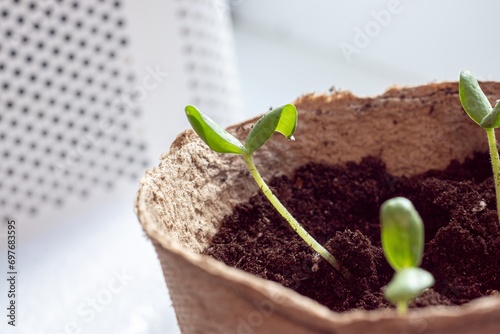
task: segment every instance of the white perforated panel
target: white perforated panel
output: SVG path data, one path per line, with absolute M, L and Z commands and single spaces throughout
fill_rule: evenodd
M 55 1 L 1 0 L 0 6 L 0 213 L 2 221 L 24 214 L 34 215 L 48 207 L 62 206 L 68 198 L 89 196 L 97 188 L 112 188 L 119 179 L 137 180 L 145 167 L 149 165 L 145 155 L 146 146 L 137 134 L 137 121 L 141 113 L 139 103 L 141 91 L 134 86 L 134 77 L 130 71 L 127 47 L 129 42 L 125 30 L 127 23 L 122 14 L 123 2 L 118 0 Z
M 226 0 L 178 0 L 176 14 L 179 25 L 182 55 L 184 59 L 186 73 L 188 80 L 186 89 L 190 94 L 190 103 L 196 105 L 212 115 L 218 122 L 225 123 L 237 121 L 235 115 L 242 111 L 239 86 L 232 37 L 232 30 L 230 26 L 229 14 L 233 7 L 238 5 L 243 0 L 234 0 L 226 2 Z
M 242 109 L 232 36 L 232 30 L 230 26 L 229 14 L 233 6 L 237 5 L 241 0 L 227 2 L 223 0 L 177 0 L 176 9 L 176 19 L 178 23 L 181 46 L 182 57 L 184 61 L 185 72 L 188 79 L 186 89 L 189 93 L 190 103 L 195 105 L 212 114 L 214 119 L 222 123 L 227 123 L 235 120 L 234 116 L 240 113 Z

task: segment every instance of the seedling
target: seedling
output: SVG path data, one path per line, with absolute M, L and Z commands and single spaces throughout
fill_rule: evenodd
M 500 160 L 497 148 L 497 144 L 494 129 L 500 127 L 500 100 L 495 103 L 497 104 L 493 107 L 483 92 L 474 76 L 468 71 L 462 71 L 460 74 L 459 89 L 459 95 L 462 106 L 472 120 L 485 129 L 487 136 L 495 186 L 498 218 L 500 223 Z
M 272 192 L 258 171 L 253 161 L 252 154 L 268 141 L 274 132 L 278 132 L 284 135 L 288 140 L 294 140 L 293 135 L 297 125 L 297 111 L 294 105 L 288 104 L 271 110 L 267 113 L 253 126 L 248 135 L 244 144 L 234 137 L 208 117 L 193 106 L 186 106 L 185 111 L 189 121 L 195 131 L 206 144 L 214 151 L 220 153 L 228 153 L 241 155 L 255 181 L 265 196 L 291 227 L 304 241 L 307 244 L 327 261 L 345 278 L 349 278 L 351 275 L 347 269 L 339 264 L 335 257 L 314 239 L 289 212 Z
M 386 258 L 390 265 L 396 272 L 392 279 L 384 291 L 384 297 L 391 302 L 396 305 L 399 314 L 404 315 L 407 311 L 408 303 L 434 284 L 434 278 L 431 273 L 419 267 L 422 259 L 424 239 L 424 229 L 421 217 L 408 199 L 401 197 L 397 197 L 387 201 L 382 204 L 380 213 L 381 227 L 381 238 L 383 250 Z

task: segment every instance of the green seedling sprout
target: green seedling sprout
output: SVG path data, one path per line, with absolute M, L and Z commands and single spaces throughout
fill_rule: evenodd
M 383 250 L 386 258 L 390 265 L 396 272 L 392 279 L 384 291 L 384 297 L 396 306 L 399 314 L 404 315 L 407 311 L 408 303 L 434 284 L 434 278 L 432 274 L 423 269 L 419 268 L 422 259 L 424 240 L 424 229 L 421 217 L 408 199 L 401 197 L 397 197 L 387 201 L 382 204 L 380 212 L 381 228 L 381 238 Z
M 244 144 L 234 137 L 195 107 L 190 105 L 185 108 L 186 115 L 190 123 L 195 131 L 204 142 L 214 151 L 220 153 L 228 153 L 241 155 L 251 174 L 259 187 L 265 196 L 291 227 L 304 241 L 308 245 L 328 262 L 345 278 L 349 278 L 351 275 L 347 269 L 339 264 L 335 257 L 314 239 L 289 212 L 272 192 L 258 171 L 253 161 L 252 154 L 268 141 L 274 132 L 278 132 L 282 134 L 290 140 L 294 140 L 293 135 L 297 125 L 297 111 L 294 105 L 288 104 L 271 110 L 267 113 L 253 126 L 248 135 Z
M 459 90 L 459 95 L 461 103 L 465 111 L 472 120 L 485 129 L 487 136 L 495 186 L 497 210 L 498 218 L 500 223 L 500 160 L 498 152 L 494 129 L 500 127 L 500 100 L 495 103 L 497 104 L 493 107 L 483 92 L 474 76 L 468 71 L 463 71 L 460 73 Z

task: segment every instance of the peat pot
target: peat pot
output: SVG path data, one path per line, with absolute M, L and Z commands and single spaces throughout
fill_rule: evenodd
M 160 261 L 182 333 L 337 333 L 341 334 L 362 333 L 455 333 L 500 333 L 500 296 L 483 297 L 461 306 L 435 306 L 410 310 L 406 316 L 398 316 L 394 309 L 380 309 L 372 311 L 355 310 L 343 313 L 333 312 L 314 301 L 276 283 L 259 278 L 200 254 L 210 245 L 211 239 L 220 227 L 222 218 L 231 213 L 235 204 L 247 201 L 258 189 L 239 156 L 213 152 L 190 129 L 180 134 L 171 146 L 170 151 L 162 156 L 158 167 L 148 170 L 141 180 L 135 204 L 136 213 L 143 228 L 153 243 Z M 391 88 L 378 97 L 357 97 L 348 92 L 333 92 L 329 95 L 313 94 L 302 96 L 295 103 L 299 113 L 299 123 L 294 142 L 289 142 L 278 134 L 255 153 L 256 164 L 266 180 L 281 174 L 290 175 L 294 169 L 310 161 L 340 164 L 350 161 L 360 162 L 361 158 L 369 155 L 381 157 L 391 174 L 409 176 L 433 169 L 444 169 L 453 158 L 462 161 L 476 151 L 485 151 L 487 147 L 485 132 L 463 112 L 458 95 L 458 82 L 426 85 L 410 88 Z M 229 131 L 241 140 L 245 138 L 257 118 L 229 127 Z M 486 82 L 481 86 L 492 102 L 500 97 L 500 83 Z

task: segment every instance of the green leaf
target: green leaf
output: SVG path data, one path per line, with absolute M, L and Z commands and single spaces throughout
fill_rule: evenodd
M 432 274 L 421 268 L 406 268 L 396 272 L 389 284 L 387 286 L 384 292 L 384 297 L 395 305 L 402 302 L 407 303 L 418 296 L 426 289 L 434 285 L 435 280 Z
M 251 154 L 267 142 L 274 132 L 278 132 L 282 134 L 288 139 L 293 140 L 293 135 L 297 125 L 297 111 L 294 105 L 288 104 L 274 109 L 267 113 L 262 117 L 259 120 L 252 128 L 246 140 L 245 146 L 248 152 Z
M 459 95 L 462 106 L 471 119 L 475 121 L 477 124 L 482 126 L 481 124 L 483 120 L 492 110 L 491 104 L 483 92 L 474 76 L 468 71 L 463 71 L 460 73 L 459 90 Z
M 480 125 L 484 128 L 496 128 L 500 127 L 500 100 L 498 101 L 497 101 L 495 106 L 491 112 L 485 117 L 483 119 Z
M 424 242 L 424 229 L 421 217 L 416 210 L 410 200 L 402 197 L 397 197 L 387 201 L 382 204 L 380 213 L 381 225 L 381 240 L 384 253 L 390 265 L 397 271 L 404 268 L 419 266 L 421 262 Z
M 189 105 L 184 108 L 189 121 L 195 131 L 206 144 L 213 150 L 220 153 L 228 153 L 241 154 L 245 152 L 246 150 L 242 143 L 237 139 L 196 108 L 196 107 Z

